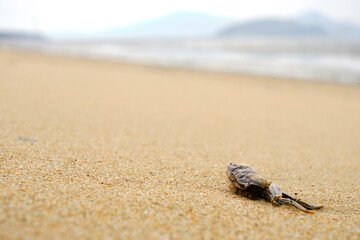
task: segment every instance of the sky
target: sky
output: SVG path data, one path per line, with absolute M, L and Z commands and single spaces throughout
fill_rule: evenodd
M 219 1 L 199 0 L 178 0 L 176 1 L 166 0 L 54 0 L 0 0 L 0 30 L 9 30 L 35 32 L 46 34 L 55 34 L 58 32 L 92 32 L 104 29 L 117 28 L 131 25 L 167 15 L 175 12 L 184 11 L 189 11 L 205 13 L 221 17 L 235 18 L 240 20 L 247 20 L 262 17 L 289 17 L 303 14 L 310 11 L 320 13 L 338 20 L 352 23 L 360 26 L 360 0 L 247 0 L 223 0 Z

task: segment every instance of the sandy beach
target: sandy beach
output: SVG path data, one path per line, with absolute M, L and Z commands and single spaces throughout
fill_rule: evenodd
M 356 86 L 288 80 L 135 65 L 111 62 L 49 56 L 0 50 L 0 239 L 234 239 L 360 239 L 360 87 Z M 325 207 L 314 214 L 308 214 L 290 206 L 275 207 L 262 200 L 250 200 L 231 192 L 225 170 L 230 162 L 249 164 L 265 177 L 276 183 L 285 191 L 311 203 L 322 203 Z

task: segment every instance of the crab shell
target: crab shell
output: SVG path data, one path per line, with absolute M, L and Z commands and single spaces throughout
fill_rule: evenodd
M 231 162 L 228 168 L 227 174 L 230 180 L 234 186 L 242 190 L 245 190 L 251 186 L 256 186 L 262 189 L 266 189 L 270 184 L 266 179 L 259 175 L 259 173 L 257 172 L 249 166 L 244 164 L 245 165 L 239 165 L 232 163 Z

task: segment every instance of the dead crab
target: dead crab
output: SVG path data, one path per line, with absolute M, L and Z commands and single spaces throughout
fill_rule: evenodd
M 247 165 L 239 165 L 232 163 L 228 167 L 227 174 L 233 186 L 235 187 L 236 191 L 249 198 L 254 199 L 258 198 L 262 198 L 270 202 L 274 205 L 292 205 L 301 210 L 305 212 L 314 213 L 310 210 L 319 209 L 324 206 L 320 204 L 309 204 L 286 193 L 282 192 L 279 186 L 265 179 L 249 166 Z

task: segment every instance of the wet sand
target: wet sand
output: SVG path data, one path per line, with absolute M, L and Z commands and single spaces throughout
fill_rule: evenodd
M 359 185 L 360 155 L 360 87 L 205 72 L 140 66 L 119 63 L 46 56 L 28 53 L 17 53 L 0 48 L 0 239 L 84 239 L 284 239 L 360 239 L 360 189 Z M 283 190 L 311 203 L 322 203 L 325 207 L 314 214 L 308 214 L 289 206 L 275 207 L 262 200 L 254 201 L 231 193 L 225 171 L 230 162 L 247 163 L 267 178 L 281 186 Z

